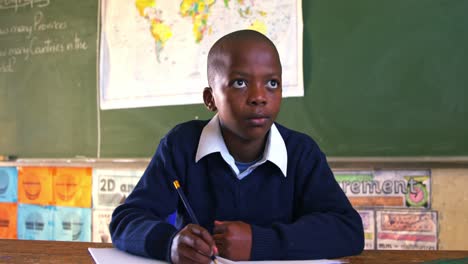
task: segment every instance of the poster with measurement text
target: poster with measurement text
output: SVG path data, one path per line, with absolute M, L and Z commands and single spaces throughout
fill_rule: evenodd
M 404 208 L 418 208 L 429 209 L 431 205 L 431 174 L 429 170 L 376 170 L 372 171 L 334 171 L 335 178 L 354 207 Z

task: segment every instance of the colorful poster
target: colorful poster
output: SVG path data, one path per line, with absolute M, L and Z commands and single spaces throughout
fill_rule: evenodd
M 50 208 L 54 213 L 54 223 L 53 240 L 66 241 L 72 241 L 91 242 L 91 209 L 89 208 L 65 207 L 58 206 Z
M 403 208 L 430 208 L 431 182 L 430 171 L 426 170 L 377 170 L 375 171 L 337 171 L 334 173 L 336 179 L 354 207 L 380 207 Z
M 433 211 L 397 210 L 376 211 L 377 239 L 376 241 L 378 250 L 437 250 L 438 235 L 438 227 L 437 212 Z
M 93 169 L 93 208 L 98 209 L 113 209 L 125 200 L 125 199 L 135 187 L 144 172 L 144 169 Z
M 0 202 L 17 202 L 18 198 L 18 172 L 16 168 L 17 167 L 0 167 Z
M 92 172 L 92 168 L 80 167 L 60 167 L 54 169 L 53 185 L 54 203 L 52 204 L 59 206 L 69 206 L 76 207 L 91 208 Z
M 18 239 L 35 240 L 53 240 L 53 212 L 50 206 L 43 206 L 24 204 L 18 204 L 18 221 L 17 225 L 18 235 Z
M 52 203 L 52 197 L 53 195 L 52 188 L 53 168 L 45 167 L 18 167 L 18 202 L 28 204 L 49 205 Z
M 111 238 L 109 230 L 109 222 L 110 224 L 111 217 L 113 210 L 111 209 L 94 209 L 93 212 L 92 235 L 92 242 L 97 242 L 112 243 Z
M 218 38 L 232 31 L 243 29 L 253 29 L 265 34 L 274 42 L 278 49 L 283 69 L 282 78 L 283 96 L 304 96 L 302 66 L 302 12 L 301 1 L 295 0 L 246 1 L 164 0 L 140 0 L 118 1 L 103 0 L 101 8 L 102 26 L 101 34 L 100 95 L 100 108 L 106 109 L 202 103 L 202 90 L 208 85 L 206 73 L 206 60 L 209 49 Z
M 365 249 L 367 250 L 371 249 L 375 249 L 375 212 L 372 210 L 358 210 L 359 215 L 360 214 L 363 224 L 365 240 Z
M 17 237 L 17 203 L 0 203 L 0 239 L 16 239 Z

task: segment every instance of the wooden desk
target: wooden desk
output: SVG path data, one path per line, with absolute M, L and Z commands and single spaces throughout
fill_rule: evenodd
M 369 250 L 365 251 L 361 254 L 362 255 L 345 258 L 347 260 L 352 264 L 398 264 L 421 263 L 427 261 L 445 259 L 455 259 L 468 258 L 468 251 L 419 251 L 381 250 Z
M 52 264 L 59 263 L 84 263 L 95 263 L 88 251 L 89 247 L 99 248 L 112 247 L 112 244 L 106 243 L 65 242 L 53 241 L 7 240 L 9 239 L 0 239 L 0 263 L 48 263 Z M 418 263 L 425 261 L 441 259 L 447 259 L 468 258 L 468 251 L 364 251 L 361 255 L 352 257 L 343 258 L 353 264 L 364 264 L 395 263 L 399 264 Z
M 55 241 L 38 241 L 26 240 L 0 239 L 0 263 L 48 263 L 53 264 L 58 263 L 62 264 L 83 263 L 95 263 L 88 251 L 89 247 L 97 248 L 108 247 L 112 247 L 112 244 L 108 243 L 67 242 Z

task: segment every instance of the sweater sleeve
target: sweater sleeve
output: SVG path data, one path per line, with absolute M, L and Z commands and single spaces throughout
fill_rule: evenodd
M 295 171 L 296 175 L 288 175 L 288 177 L 296 177 L 295 190 L 294 221 L 290 223 L 274 223 L 268 227 L 252 226 L 252 249 L 251 256 L 252 260 L 271 259 L 311 259 L 334 258 L 358 254 L 362 252 L 364 245 L 364 235 L 362 221 L 359 215 L 353 208 L 342 190 L 336 181 L 331 170 L 328 165 L 325 156 L 314 143 L 315 147 L 309 152 L 302 155 Z
M 175 177 L 174 163 L 167 137 L 164 137 L 161 141 L 155 154 L 140 180 L 123 204 L 119 205 L 113 212 L 111 221 L 109 226 L 114 246 L 119 249 L 134 254 L 164 260 L 169 260 L 169 251 L 172 238 L 177 231 L 175 227 L 164 220 L 171 214 L 176 211 L 177 201 L 177 195 L 172 186 L 172 182 Z

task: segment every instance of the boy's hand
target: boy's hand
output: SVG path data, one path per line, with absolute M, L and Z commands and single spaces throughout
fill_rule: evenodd
M 216 243 L 216 245 L 219 251 L 219 255 L 226 258 L 237 261 L 242 261 L 249 260 L 250 258 L 252 243 L 252 232 L 251 227 L 249 224 L 239 221 L 232 222 L 230 221 L 215 221 L 215 224 L 213 232 L 213 237 Z
M 171 248 L 171 259 L 172 263 L 178 264 L 187 263 L 192 263 L 209 264 L 211 261 L 211 256 L 215 248 L 215 244 L 213 239 L 209 232 L 201 226 L 193 224 L 190 224 L 185 227 L 173 238 Z

